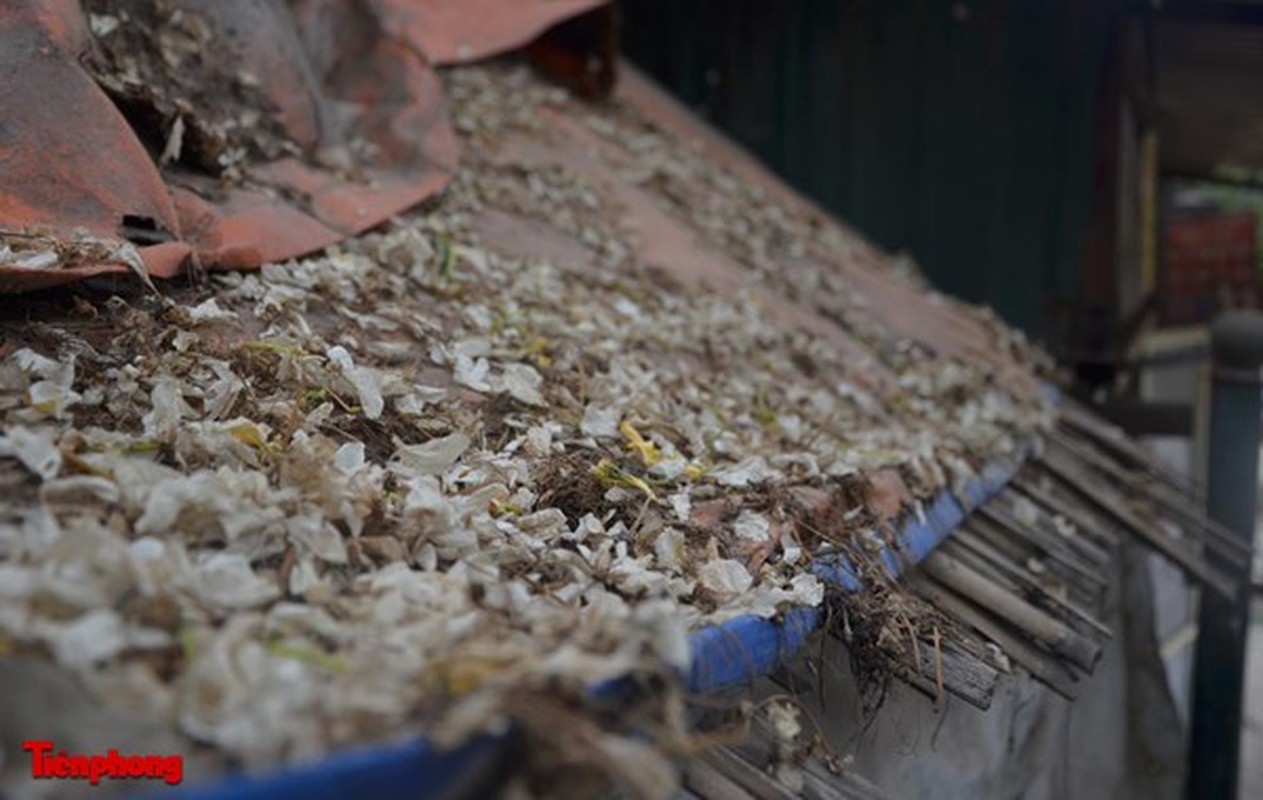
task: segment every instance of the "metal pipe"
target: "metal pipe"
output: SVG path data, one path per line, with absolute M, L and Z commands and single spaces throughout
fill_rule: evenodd
M 1232 798 L 1237 794 L 1244 674 L 1249 608 L 1250 558 L 1229 559 L 1211 550 L 1206 555 L 1223 572 L 1236 579 L 1239 590 L 1228 598 L 1209 592 L 1202 592 L 1194 672 L 1187 798 Z M 1211 332 L 1213 358 L 1209 424 L 1207 502 L 1209 515 L 1251 547 L 1255 523 L 1260 433 L 1260 393 L 1259 368 L 1263 361 L 1263 313 L 1242 311 L 1225 314 L 1214 322 Z

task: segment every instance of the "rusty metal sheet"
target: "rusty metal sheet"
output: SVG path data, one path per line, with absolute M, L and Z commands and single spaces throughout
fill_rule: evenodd
M 12 236 L 34 230 L 70 240 L 78 229 L 104 240 L 135 241 L 147 271 L 164 277 L 176 274 L 191 254 L 206 268 L 241 268 L 310 252 L 364 229 L 424 199 L 445 185 L 455 170 L 459 149 L 447 122 L 437 79 L 414 51 L 382 33 L 368 5 L 358 2 L 230 5 L 198 0 L 170 4 L 181 16 L 165 15 L 148 2 L 62 2 L 19 2 L 0 9 L 0 75 L 0 106 L 5 182 L 0 189 L 0 223 L 11 246 L 21 247 Z M 36 270 L 8 265 L 0 268 L 0 291 L 19 291 L 46 287 L 127 269 L 122 264 L 97 260 Z M 248 151 L 236 172 L 213 169 L 228 160 L 233 148 Z M 171 153 L 177 125 L 183 129 L 183 156 Z M 214 142 L 215 124 L 231 133 Z M 171 163 L 158 166 L 165 149 Z M 139 238 L 123 229 L 141 227 Z
M 388 28 L 420 48 L 431 62 L 438 65 L 468 63 L 523 46 L 557 23 L 606 4 L 608 0 L 384 0 L 382 7 L 385 22 Z
M 434 2 L 430 0 L 295 0 L 233 5 L 207 0 L 20 0 L 0 6 L 0 231 L 0 292 L 30 291 L 129 270 L 110 244 L 130 248 L 150 275 L 173 277 L 193 262 L 206 269 L 241 269 L 312 252 L 375 225 L 442 189 L 456 172 L 460 148 L 447 120 L 440 86 L 429 65 L 483 57 L 527 43 L 558 21 L 601 5 L 601 0 Z M 2 257 L 53 240 L 61 260 Z M 87 236 L 92 245 L 68 257 Z

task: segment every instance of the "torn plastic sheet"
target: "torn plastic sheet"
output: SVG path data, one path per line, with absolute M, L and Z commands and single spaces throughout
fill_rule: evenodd
M 194 264 L 205 269 L 240 269 L 307 254 L 363 231 L 441 191 L 455 173 L 460 151 L 430 64 L 481 58 L 523 45 L 560 20 L 602 4 L 599 0 L 493 0 L 457 4 L 426 0 L 227 4 L 204 0 L 82 0 L 20 0 L 0 6 L 0 127 L 8 138 L 0 155 L 0 292 L 30 291 L 108 274 L 125 275 L 136 266 L 111 253 L 137 253 L 147 274 L 171 278 Z

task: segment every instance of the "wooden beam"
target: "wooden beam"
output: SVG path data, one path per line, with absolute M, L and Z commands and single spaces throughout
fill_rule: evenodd
M 993 501 L 979 509 L 978 513 L 982 518 L 999 527 L 1008 534 L 1029 543 L 1047 558 L 1058 562 L 1078 577 L 1084 583 L 1098 589 L 1106 585 L 1106 579 L 1102 574 L 1105 565 L 1091 562 L 1071 550 L 1064 541 L 1060 541 L 1047 533 L 1025 525 Z
M 1062 599 L 1042 585 L 1040 581 L 1026 571 L 1010 563 L 1007 572 L 1011 580 L 1025 588 L 1032 603 L 1052 613 L 1058 613 L 1064 618 L 1072 618 L 1091 628 L 1099 635 L 1105 638 L 1112 637 L 1112 630 L 1083 608 L 1067 599 Z M 980 540 L 966 527 L 952 537 L 950 541 L 963 545 L 977 548 L 985 557 L 990 545 Z M 1001 554 L 995 553 L 988 559 L 1000 563 L 997 559 L 1004 559 Z
M 1073 673 L 1055 659 L 1012 631 L 1002 622 L 944 586 L 933 581 L 927 575 L 909 575 L 909 584 L 930 603 L 959 621 L 973 628 L 995 644 L 1010 659 L 1061 696 L 1072 701 L 1077 698 L 1078 690 Z
M 933 699 L 938 700 L 939 657 L 941 662 L 943 688 L 983 711 L 989 710 L 999 676 L 997 670 L 952 642 L 943 640 L 940 644 L 941 652 L 936 653 L 934 642 L 922 638 L 914 656 L 919 662 L 916 672 L 907 677 L 907 682 Z
M 1035 479 L 1030 470 L 1025 470 L 1015 478 L 1012 487 L 1048 512 L 1062 516 L 1075 526 L 1079 532 L 1085 534 L 1103 548 L 1111 552 L 1119 546 L 1120 540 L 1113 530 L 1103 524 L 1104 520 L 1092 514 L 1076 503 L 1072 505 L 1069 501 L 1056 496 L 1049 488 L 1042 485 Z
M 1065 398 L 1058 408 L 1059 421 L 1099 447 L 1106 450 L 1132 468 L 1150 475 L 1179 493 L 1196 497 L 1198 493 L 1196 485 L 1190 479 L 1176 474 L 1158 461 L 1154 453 L 1126 436 L 1120 428 L 1101 419 L 1069 398 Z
M 1253 556 L 1250 547 L 1190 501 L 1184 492 L 1165 490 L 1169 487 L 1156 485 L 1145 477 L 1127 469 L 1094 453 L 1089 445 L 1079 443 L 1065 434 L 1054 433 L 1050 440 L 1052 444 L 1067 450 L 1072 456 L 1105 470 L 1124 487 L 1144 496 L 1163 508 L 1190 533 L 1197 535 L 1229 561 L 1244 559 L 1248 560 Z
M 1205 560 L 1178 541 L 1159 532 L 1155 521 L 1143 520 L 1119 498 L 1110 496 L 1101 487 L 1100 483 L 1089 480 L 1075 464 L 1051 449 L 1038 462 L 1051 475 L 1091 504 L 1101 513 L 1111 518 L 1125 529 L 1163 555 L 1200 583 L 1225 597 L 1234 597 L 1238 589 L 1237 582 L 1225 573 L 1210 566 Z
M 965 565 L 941 552 L 935 552 L 921 563 L 921 568 L 930 576 L 1023 631 L 1086 672 L 1092 672 L 1103 651 L 1099 645 L 1020 597 L 998 586 Z

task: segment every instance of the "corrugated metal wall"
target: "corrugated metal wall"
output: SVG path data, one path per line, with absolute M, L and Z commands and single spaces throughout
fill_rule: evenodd
M 1098 81 L 1114 2 L 892 0 L 691 0 L 628 0 L 621 9 L 625 53 L 694 108 L 760 156 L 788 180 L 889 249 L 910 251 L 939 287 L 970 300 L 984 302 L 1039 336 L 1049 332 L 1057 303 L 1072 303 L 1077 293 L 1093 187 L 1094 129 Z

